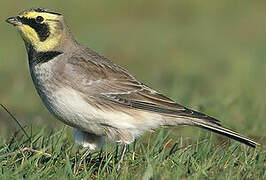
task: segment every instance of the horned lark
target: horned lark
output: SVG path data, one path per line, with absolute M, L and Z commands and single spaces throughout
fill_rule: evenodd
M 206 129 L 233 139 L 255 148 L 258 143 L 233 131 L 221 126 L 220 121 L 207 115 L 187 108 L 178 104 L 169 98 L 152 89 L 139 81 L 126 70 L 92 50 L 80 45 L 73 37 L 63 18 L 62 14 L 50 10 L 39 8 L 35 8 L 21 12 L 18 16 L 10 17 L 6 21 L 16 27 L 24 40 L 27 52 L 31 76 L 34 84 L 43 102 L 50 112 L 59 120 L 73 128 L 73 134 L 75 142 L 91 150 L 99 148 L 103 145 L 105 137 L 116 142 L 123 144 L 124 148 L 121 160 L 123 159 L 127 146 L 146 131 L 151 131 L 161 127 L 165 127 L 181 125 L 190 125 Z

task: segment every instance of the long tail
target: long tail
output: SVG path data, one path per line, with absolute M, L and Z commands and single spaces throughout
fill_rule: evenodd
M 201 128 L 203 128 L 214 132 L 230 138 L 245 144 L 251 147 L 255 148 L 255 147 L 260 144 L 248 138 L 237 133 L 233 131 L 223 127 L 220 125 L 219 124 L 204 120 L 204 119 L 191 118 L 192 124 Z

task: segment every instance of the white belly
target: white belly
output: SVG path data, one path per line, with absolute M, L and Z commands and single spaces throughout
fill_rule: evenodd
M 103 110 L 89 104 L 84 97 L 85 95 L 57 81 L 52 71 L 53 62 L 50 62 L 39 64 L 31 68 L 31 73 L 34 84 L 43 102 L 50 112 L 56 116 L 60 120 L 66 124 L 75 128 L 94 134 L 102 136 L 107 136 L 112 139 L 116 139 L 118 141 L 122 139 L 126 143 L 132 141 L 146 130 L 150 130 L 156 128 L 161 125 L 162 121 L 161 115 L 144 112 L 138 112 L 136 117 L 133 113 L 129 114 L 122 111 Z
M 49 102 L 49 106 L 51 107 L 54 114 L 67 124 L 74 126 L 87 131 L 88 132 L 92 132 L 98 135 L 104 135 L 104 124 L 121 129 L 126 129 L 124 130 L 132 129 L 136 129 L 132 122 L 134 122 L 134 118 L 128 114 L 121 112 L 105 111 L 91 105 L 76 91 L 72 89 L 65 88 L 61 88 L 56 91 L 53 96 L 53 100 Z
M 132 130 L 137 128 L 133 125 L 134 118 L 128 114 L 122 112 L 104 111 L 92 106 L 82 97 L 80 92 L 76 91 L 69 87 L 65 87 L 64 85 L 57 81 L 53 76 L 53 72 L 51 72 L 51 66 L 53 66 L 52 62 L 46 62 L 48 63 L 39 64 L 31 68 L 31 73 L 34 84 L 43 102 L 49 111 L 53 114 L 60 120 L 66 124 L 73 127 L 89 132 L 99 135 L 105 135 L 103 124 L 108 124 L 119 129 Z

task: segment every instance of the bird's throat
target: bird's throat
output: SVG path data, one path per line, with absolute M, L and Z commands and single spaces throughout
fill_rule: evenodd
M 35 64 L 44 63 L 49 61 L 53 59 L 59 55 L 63 53 L 64 52 L 56 51 L 43 51 L 39 52 L 34 49 L 33 46 L 28 44 L 29 43 L 25 43 L 26 49 L 27 49 L 28 59 L 30 64 Z

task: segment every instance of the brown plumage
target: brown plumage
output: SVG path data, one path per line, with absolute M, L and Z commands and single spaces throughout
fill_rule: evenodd
M 20 31 L 25 42 L 29 58 L 30 70 L 34 84 L 41 98 L 48 109 L 60 120 L 74 128 L 74 137 L 76 142 L 90 149 L 98 148 L 102 146 L 104 137 L 125 144 L 129 144 L 146 131 L 151 131 L 157 128 L 180 125 L 190 125 L 200 127 L 228 137 L 236 140 L 252 147 L 256 147 L 257 143 L 254 141 L 222 126 L 218 120 L 205 114 L 189 109 L 177 103 L 140 82 L 126 70 L 93 51 L 78 44 L 74 39 L 65 23 L 62 15 L 52 11 L 38 8 L 25 11 L 14 17 L 8 19 L 7 21 L 17 27 Z M 34 25 L 29 24 L 35 20 L 40 16 L 44 19 L 42 22 L 34 21 Z M 49 35 L 42 33 L 41 28 L 49 29 Z M 19 20 L 23 18 L 23 22 Z

